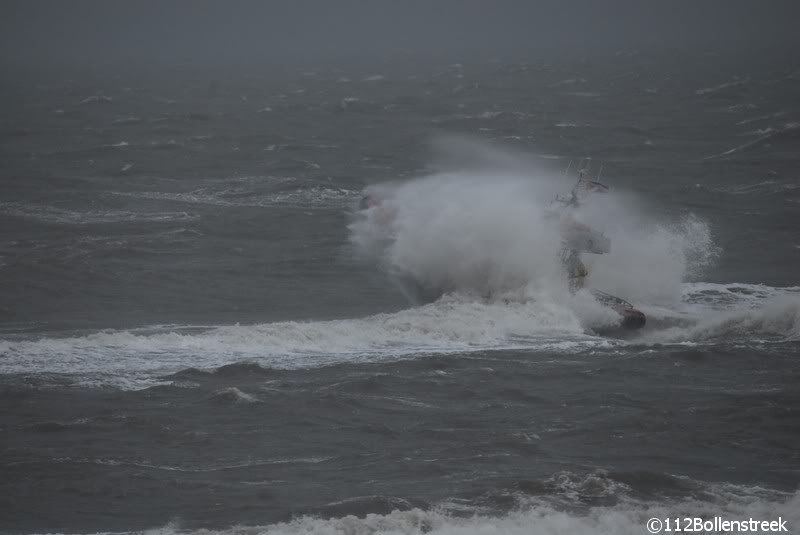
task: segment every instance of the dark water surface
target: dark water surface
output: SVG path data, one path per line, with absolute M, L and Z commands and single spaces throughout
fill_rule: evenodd
M 414 66 L 397 64 L 300 72 L 234 69 L 224 72 L 101 69 L 56 73 L 14 72 L 0 87 L 0 493 L 0 530 L 10 533 L 128 531 L 145 529 L 349 533 L 495 530 L 504 533 L 643 533 L 646 518 L 671 515 L 790 520 L 790 529 L 800 529 L 800 386 L 800 224 L 800 65 L 782 57 L 745 65 L 714 56 L 682 57 L 625 53 L 605 60 L 553 64 L 492 62 Z M 359 260 L 350 243 L 348 225 L 365 185 L 432 174 L 431 137 L 456 133 L 511 150 L 558 171 L 579 158 L 592 157 L 614 190 L 626 191 L 655 219 L 700 221 L 709 235 L 684 230 L 686 266 L 700 254 L 702 269 L 686 269 L 672 299 L 655 298 L 642 287 L 620 292 L 653 318 L 644 332 L 623 340 L 595 335 L 581 315 L 555 302 L 502 303 L 458 294 L 424 306 L 413 306 L 381 268 Z M 660 269 L 654 259 L 642 271 Z

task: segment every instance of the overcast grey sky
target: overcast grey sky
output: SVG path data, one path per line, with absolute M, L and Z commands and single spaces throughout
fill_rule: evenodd
M 0 35 L 3 59 L 22 62 L 63 61 L 67 60 L 94 61 L 134 59 L 143 62 L 315 62 L 353 58 L 382 58 L 399 52 L 457 58 L 504 56 L 547 57 L 554 54 L 587 55 L 659 46 L 743 51 L 781 46 L 793 54 L 800 2 L 789 0 L 578 1 L 380 0 L 318 0 L 254 1 L 171 0 L 153 1 L 84 0 L 4 0 L 0 5 Z

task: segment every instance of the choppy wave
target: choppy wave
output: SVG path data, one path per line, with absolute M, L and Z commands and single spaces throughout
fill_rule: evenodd
M 174 139 L 168 139 L 170 140 L 156 141 L 150 142 L 150 146 L 154 149 L 159 149 L 168 150 L 179 149 L 184 147 L 184 143 L 178 141 Z
M 244 361 L 271 368 L 294 369 L 350 362 L 374 362 L 410 358 L 423 358 L 429 355 L 512 349 L 557 355 L 591 352 L 603 353 L 628 344 L 703 342 L 761 343 L 765 340 L 789 341 L 800 339 L 800 288 L 783 289 L 757 285 L 696 283 L 684 286 L 684 301 L 676 308 L 641 306 L 653 319 L 680 319 L 681 326 L 652 327 L 629 341 L 605 338 L 592 334 L 590 325 L 604 325 L 614 314 L 581 293 L 568 303 L 544 299 L 517 302 L 504 299 L 491 302 L 468 295 L 450 295 L 430 305 L 356 319 L 201 327 L 187 326 L 160 327 L 143 330 L 105 331 L 83 336 L 0 341 L 0 374 L 55 374 L 72 377 L 85 385 L 109 385 L 125 389 L 140 388 L 171 381 L 164 376 L 188 368 L 212 369 Z M 243 401 L 229 391 L 222 396 L 230 401 Z
M 188 463 L 184 465 L 162 465 L 144 461 L 123 460 L 112 458 L 58 457 L 45 462 L 56 464 L 66 463 L 73 464 L 89 464 L 109 466 L 127 466 L 156 471 L 193 473 L 204 473 L 235 470 L 240 469 L 251 469 L 255 467 L 271 465 L 315 464 L 327 461 L 329 457 L 274 458 L 264 459 L 256 459 L 240 462 L 204 465 L 195 465 Z M 85 425 L 85 423 L 75 425 Z
M 762 115 L 741 120 L 736 124 L 741 125 L 750 124 L 750 123 L 763 121 L 769 119 L 776 118 L 785 115 L 787 111 L 781 111 L 770 114 Z
M 79 337 L 0 342 L 0 373 L 48 373 L 74 375 L 84 378 L 86 383 L 111 384 L 125 388 L 147 386 L 159 381 L 160 376 L 190 367 L 211 368 L 242 361 L 250 361 L 274 368 L 298 368 L 348 362 L 367 362 L 439 353 L 464 352 L 508 348 L 528 348 L 556 352 L 570 352 L 609 345 L 605 339 L 585 334 L 577 316 L 568 309 L 554 304 L 541 306 L 531 303 L 485 303 L 463 299 L 444 299 L 427 306 L 358 319 L 315 322 L 283 322 L 255 325 L 239 325 L 212 327 L 181 327 L 140 331 L 106 331 Z
M 159 232 L 146 232 L 121 236 L 116 234 L 108 235 L 81 235 L 55 243 L 49 243 L 42 241 L 31 241 L 15 242 L 9 250 L 36 262 L 47 263 L 58 257 L 62 262 L 77 261 L 88 261 L 96 255 L 106 254 L 112 251 L 128 253 L 135 252 L 157 252 L 161 247 L 168 246 L 173 252 L 175 247 L 188 244 L 196 240 L 202 233 L 194 229 L 182 228 L 169 228 Z
M 143 123 L 141 117 L 129 115 L 131 116 L 122 116 L 117 118 L 112 121 L 112 124 L 117 125 L 131 125 Z
M 728 284 L 697 282 L 684 284 L 682 288 L 682 301 L 688 305 L 701 305 L 705 307 L 721 310 L 740 309 L 744 307 L 748 309 L 762 306 L 771 300 L 795 296 L 800 298 L 800 287 L 774 287 L 761 284 L 732 283 Z
M 34 219 L 47 223 L 75 225 L 83 225 L 128 222 L 153 222 L 184 221 L 194 219 L 195 215 L 185 212 L 134 212 L 114 209 L 104 210 L 76 211 L 44 205 L 10 202 L 8 203 L 0 203 L 0 214 L 8 216 Z
M 733 195 L 749 195 L 753 194 L 757 195 L 770 194 L 781 194 L 785 192 L 800 188 L 800 183 L 789 180 L 783 180 L 771 179 L 754 183 L 738 184 L 733 184 L 716 187 L 711 189 L 721 192 Z
M 108 193 L 113 195 L 145 199 L 162 200 L 192 204 L 201 204 L 230 207 L 240 207 L 244 206 L 261 207 L 280 205 L 297 206 L 311 208 L 325 208 L 349 206 L 357 196 L 359 192 L 343 188 L 319 186 L 299 188 L 272 192 L 259 192 L 249 187 L 234 186 L 225 189 L 203 188 L 187 192 L 131 191 L 113 191 Z
M 640 535 L 647 532 L 647 521 L 655 517 L 663 522 L 668 518 L 698 517 L 707 520 L 719 517 L 725 520 L 783 520 L 790 533 L 800 522 L 800 492 L 792 493 L 728 484 L 705 484 L 690 480 L 680 483 L 680 478 L 666 477 L 682 486 L 695 488 L 694 496 L 680 498 L 638 499 L 631 496 L 630 487 L 600 472 L 583 477 L 578 477 L 568 473 L 557 474 L 539 490 L 552 489 L 558 496 L 532 496 L 519 492 L 510 494 L 506 499 L 517 504 L 511 511 L 502 513 L 454 499 L 429 508 L 417 507 L 405 499 L 383 495 L 355 497 L 328 504 L 320 509 L 328 514 L 318 516 L 304 515 L 286 522 L 257 526 L 237 525 L 221 529 L 204 529 L 193 531 L 182 528 L 179 521 L 147 531 L 125 533 L 145 533 L 167 535 L 193 533 L 205 535 L 302 535 L 317 534 L 366 535 L 390 534 L 397 535 L 447 535 L 451 534 L 544 535 Z
M 796 130 L 800 129 L 800 123 L 796 122 L 789 122 L 782 127 L 776 128 L 768 128 L 763 131 L 764 133 L 754 139 L 727 150 L 721 153 L 712 155 L 705 158 L 705 160 L 729 156 L 757 146 L 768 141 L 775 142 L 776 138 L 794 135 Z
M 714 86 L 698 89 L 694 92 L 698 95 L 708 95 L 716 93 L 725 89 L 741 86 L 745 83 L 745 80 L 739 80 L 737 79 Z
M 112 102 L 112 98 L 102 94 L 98 94 L 96 95 L 92 95 L 81 100 L 79 104 L 102 103 L 108 103 Z
M 800 292 L 794 289 L 784 294 L 770 299 L 760 306 L 754 305 L 752 294 L 740 300 L 746 302 L 745 306 L 728 305 L 728 309 L 723 312 L 709 312 L 697 314 L 696 321 L 689 326 L 669 328 L 647 334 L 646 339 L 650 341 L 677 342 L 685 341 L 698 342 L 735 342 L 753 344 L 768 342 L 792 342 L 800 340 Z
M 602 94 L 597 92 L 579 91 L 571 92 L 563 93 L 566 95 L 587 98 L 594 98 L 602 96 Z

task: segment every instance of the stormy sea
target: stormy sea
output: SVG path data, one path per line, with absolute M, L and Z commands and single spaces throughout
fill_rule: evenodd
M 791 532 L 800 528 L 800 63 L 785 55 L 749 61 L 702 52 L 680 54 L 623 50 L 599 59 L 546 61 L 389 61 L 314 68 L 104 66 L 6 70 L 0 92 L 0 531 L 7 533 L 381 533 L 642 534 L 648 518 L 784 519 Z M 579 167 L 609 189 L 590 196 L 576 217 L 611 242 L 606 254 L 585 254 L 586 286 L 570 293 L 548 215 L 574 187 Z M 620 316 L 596 300 L 592 288 L 624 299 L 648 317 L 640 330 L 615 329 Z M 425 299 L 409 290 L 409 281 L 442 291 Z

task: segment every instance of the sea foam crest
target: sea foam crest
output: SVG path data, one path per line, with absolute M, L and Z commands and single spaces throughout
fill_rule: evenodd
M 149 535 L 171 535 L 181 533 L 192 533 L 198 535 L 374 535 L 382 534 L 403 535 L 488 535 L 640 535 L 646 532 L 646 523 L 650 518 L 698 517 L 708 520 L 718 516 L 726 520 L 783 520 L 790 531 L 800 523 L 800 493 L 787 494 L 731 485 L 720 485 L 707 489 L 708 501 L 690 499 L 662 502 L 625 499 L 613 506 L 562 508 L 533 498 L 507 514 L 450 515 L 444 508 L 395 510 L 387 514 L 348 515 L 337 518 L 323 518 L 303 516 L 287 522 L 261 526 L 236 526 L 221 530 L 202 530 L 186 532 L 176 523 L 143 532 Z

